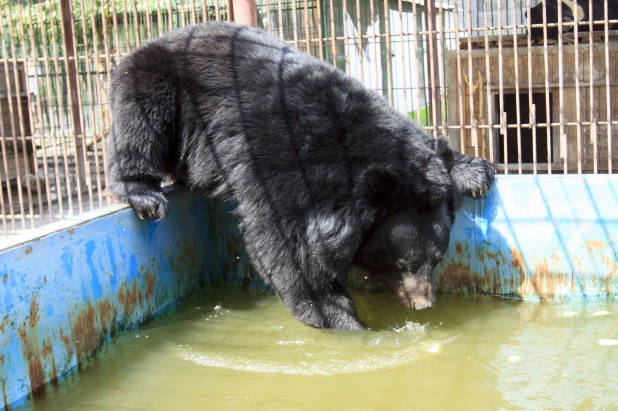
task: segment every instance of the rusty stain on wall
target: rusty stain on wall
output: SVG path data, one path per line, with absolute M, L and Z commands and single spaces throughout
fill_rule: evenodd
M 618 232 L 618 199 L 610 194 L 616 191 L 616 181 L 606 176 L 574 176 L 563 178 L 544 176 L 524 176 L 504 177 L 500 176 L 485 199 L 477 201 L 466 200 L 453 228 L 449 250 L 436 271 L 438 290 L 442 292 L 473 292 L 517 297 L 527 300 L 545 301 L 574 298 L 615 297 L 618 293 L 616 274 L 618 270 L 617 256 L 618 250 L 617 238 L 610 234 Z M 469 247 L 474 250 L 469 254 L 465 247 Z
M 25 324 L 19 327 L 18 332 L 21 342 L 23 357 L 27 363 L 31 394 L 36 396 L 45 392 L 45 387 L 46 379 L 44 374 L 42 361 L 35 346 L 34 348 L 32 343 L 36 344 L 36 340 L 31 341 L 27 335 L 26 326 Z
M 48 383 L 54 384 L 65 374 L 83 366 L 117 333 L 133 329 L 172 309 L 190 295 L 209 273 L 204 273 L 209 222 L 203 200 L 186 193 L 178 193 L 170 197 L 173 210 L 165 223 L 149 223 L 140 221 L 132 210 L 126 209 L 107 217 L 92 220 L 20 247 L 0 251 L 0 312 L 6 313 L 0 319 L 0 340 L 2 351 L 0 374 L 3 396 L 0 408 L 19 404 L 29 397 L 44 394 Z M 91 233 L 100 233 L 95 239 Z
M 39 318 L 38 311 L 39 307 L 38 302 L 38 293 L 34 293 L 31 298 L 30 301 L 29 322 L 31 327 L 35 327 L 37 324 Z

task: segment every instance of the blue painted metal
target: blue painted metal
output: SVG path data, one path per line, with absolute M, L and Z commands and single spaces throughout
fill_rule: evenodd
M 97 352 L 116 333 L 134 328 L 175 307 L 200 285 L 228 282 L 252 289 L 266 288 L 248 262 L 242 244 L 242 236 L 228 206 L 216 201 L 206 201 L 200 196 L 182 192 L 170 195 L 172 213 L 164 223 L 141 222 L 132 210 L 124 207 L 107 215 L 62 222 L 44 228 L 45 236 L 0 251 L 0 405 L 14 405 L 45 389 L 45 385 L 76 369 Z M 448 253 L 436 270 L 438 290 L 442 292 L 483 293 L 519 297 L 532 301 L 562 298 L 615 297 L 618 293 L 618 178 L 610 176 L 500 176 L 484 200 L 466 200 L 453 228 Z M 364 287 L 366 274 L 354 269 L 351 273 L 353 287 Z
M 522 298 L 527 301 L 611 297 L 618 296 L 618 177 L 608 175 L 570 175 L 566 176 L 499 176 L 485 199 L 465 202 L 453 228 L 448 253 L 436 270 L 438 290 L 444 292 L 467 293 L 485 293 Z
M 208 222 L 203 198 L 197 202 L 195 196 L 185 193 L 171 195 L 172 212 L 165 223 L 147 223 L 139 220 L 133 211 L 125 207 L 121 211 L 77 224 L 39 239 L 0 252 L 0 395 L 0 407 L 19 403 L 29 396 L 45 390 L 45 384 L 79 367 L 116 333 L 134 328 L 173 308 L 206 280 L 205 250 L 208 238 Z

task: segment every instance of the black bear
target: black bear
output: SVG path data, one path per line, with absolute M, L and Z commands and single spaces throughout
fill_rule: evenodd
M 598 31 L 604 30 L 604 0 L 562 0 L 562 23 L 578 23 L 578 31 L 585 32 L 589 30 L 590 12 L 590 1 L 592 1 L 592 13 L 594 25 L 593 30 Z M 551 24 L 558 23 L 558 0 L 547 0 L 539 3 L 531 9 L 529 18 L 531 24 L 543 24 L 543 7 L 545 4 L 546 10 L 546 23 Z M 531 30 L 531 40 L 538 43 L 543 43 L 544 34 L 542 27 L 533 27 Z M 611 0 L 608 3 L 608 20 L 618 20 L 618 6 Z M 547 38 L 554 40 L 558 39 L 558 27 L 547 27 Z M 563 27 L 563 32 L 573 31 L 573 26 Z M 617 24 L 609 24 L 609 30 L 614 30 Z
M 454 152 L 424 132 L 422 128 L 388 106 L 384 99 L 334 67 L 298 50 L 263 31 L 226 22 L 187 26 L 144 44 L 122 60 L 114 71 L 109 95 L 113 120 L 108 149 L 108 172 L 111 192 L 130 204 L 142 218 L 165 219 L 169 205 L 160 188 L 165 177 L 184 182 L 191 189 L 234 202 L 249 256 L 257 271 L 298 319 L 314 327 L 354 330 L 364 328 L 344 287 L 344 279 L 359 249 L 387 218 L 400 210 L 412 210 L 429 219 L 461 193 L 477 195 L 489 187 L 495 171 L 490 163 Z M 449 168 L 466 171 L 453 174 Z
M 484 187 L 487 183 L 488 174 L 481 171 L 488 165 L 485 161 L 475 157 L 467 156 L 451 151 L 443 139 L 435 140 L 437 152 L 445 161 L 446 166 L 454 180 L 452 195 L 439 205 L 422 213 L 415 210 L 414 205 L 402 203 L 397 211 L 391 215 L 372 232 L 368 233 L 367 239 L 361 246 L 354 259 L 353 264 L 369 272 L 399 298 L 406 307 L 417 310 L 432 307 L 435 301 L 435 286 L 433 274 L 434 268 L 442 259 L 448 247 L 451 227 L 455 219 L 455 213 L 459 207 L 462 195 L 472 195 L 475 187 Z

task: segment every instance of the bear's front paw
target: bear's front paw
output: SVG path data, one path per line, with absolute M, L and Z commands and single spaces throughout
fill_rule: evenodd
M 471 163 L 471 167 L 476 168 L 476 173 L 478 179 L 476 185 L 472 185 L 469 193 L 473 198 L 477 198 L 484 197 L 489 190 L 494 179 L 496 171 L 494 165 L 489 162 L 485 160 L 480 160 Z
M 451 174 L 460 192 L 464 196 L 477 198 L 485 196 L 490 188 L 496 172 L 495 167 L 489 161 L 468 155 L 457 154 L 455 165 L 451 172 Z
M 128 194 L 125 199 L 137 213 L 141 219 L 149 219 L 159 221 L 163 220 L 167 217 L 169 210 L 169 203 L 166 197 L 160 192 L 152 190 L 137 190 Z

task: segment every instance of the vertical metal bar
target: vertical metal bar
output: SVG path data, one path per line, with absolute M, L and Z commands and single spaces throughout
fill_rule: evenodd
M 435 41 L 435 5 L 434 0 L 424 0 L 425 14 L 427 23 L 428 37 L 428 46 L 429 56 L 428 54 L 430 74 L 429 78 L 430 84 L 430 111 L 432 114 L 432 125 L 434 138 L 438 133 L 438 126 L 437 124 L 439 116 L 439 105 L 437 102 L 436 71 L 438 63 L 436 51 L 437 45 Z
M 257 8 L 255 0 L 232 0 L 233 7 L 234 11 L 234 21 L 247 26 L 254 27 L 257 25 Z
M 149 8 L 150 4 L 150 1 L 146 1 L 144 5 L 144 18 L 146 25 L 146 33 L 147 39 L 151 39 L 152 37 L 151 27 L 150 16 Z M 94 2 L 91 2 L 91 7 L 93 11 L 94 9 Z M 191 2 L 192 6 L 195 2 L 192 0 Z M 92 13 L 92 16 L 94 21 L 94 13 Z M 105 14 L 103 8 L 102 10 L 103 14 Z M 96 45 L 95 48 L 96 50 Z
M 305 41 L 305 45 L 306 51 L 309 55 L 311 52 L 311 39 L 310 28 L 309 15 L 308 2 L 307 0 L 303 0 L 304 15 Z M 359 29 L 360 31 L 360 26 Z
M 447 111 L 446 104 L 445 67 L 444 49 L 446 44 L 443 23 L 444 15 L 443 2 L 439 1 L 439 10 L 437 22 L 437 30 L 439 33 L 439 46 L 437 47 L 438 61 L 439 91 L 440 105 L 440 117 L 439 121 L 441 126 L 441 135 L 447 135 Z
M 317 20 L 318 32 L 319 43 L 318 41 L 318 51 L 320 59 L 324 59 L 324 52 L 323 48 L 324 44 L 324 37 L 322 25 L 321 21 L 322 19 L 322 15 L 321 4 L 322 0 L 315 0 L 317 5 L 317 12 L 318 16 Z
M 111 84 L 111 71 L 110 58 L 109 43 L 107 33 L 107 21 L 104 10 L 106 9 L 105 0 L 101 0 L 102 16 L 102 26 L 104 42 L 105 65 L 107 85 Z M 108 167 L 107 150 L 107 139 L 105 135 L 106 131 L 110 130 L 111 126 L 111 120 L 109 110 L 105 111 L 106 115 L 103 119 L 104 128 L 102 131 L 102 150 L 104 177 L 104 183 L 105 187 L 109 187 L 109 181 L 107 171 Z M 107 93 L 103 93 L 104 90 L 101 87 L 100 92 L 100 98 L 101 110 L 105 101 L 107 105 Z M 160 0 L 157 0 L 158 14 L 158 22 L 160 15 Z M 111 204 L 112 200 L 109 196 L 105 198 L 107 204 Z M 159 27 L 159 33 L 160 31 L 160 25 Z
M 498 39 L 499 61 L 499 96 L 500 118 L 500 132 L 502 136 L 504 144 L 503 150 L 504 154 L 504 174 L 508 174 L 508 154 L 507 131 L 507 120 L 506 113 L 504 110 L 504 94 L 503 49 L 503 37 L 502 32 L 503 28 L 502 15 L 503 6 L 502 5 L 502 0 L 498 0 L 498 6 L 499 10 L 498 15 Z
M 227 14 L 227 18 L 229 21 L 233 21 L 234 19 L 234 13 L 232 0 L 226 0 Z
M 464 93 L 463 89 L 462 70 L 460 37 L 460 31 L 458 14 L 459 12 L 459 5 L 458 0 L 454 0 L 454 4 L 456 11 L 455 21 L 456 41 L 455 40 L 456 48 L 456 56 L 457 78 L 457 93 L 459 112 L 460 149 L 461 153 L 466 153 L 466 138 L 464 108 L 464 104 L 463 97 Z M 467 59 L 472 58 L 468 54 Z
M 112 34 L 114 41 L 115 48 L 116 54 L 116 61 L 119 61 L 120 57 L 120 53 L 119 34 L 119 30 L 118 25 L 116 0 L 111 0 L 112 8 L 114 11 L 112 14 Z
M 94 121 L 96 117 L 94 106 L 94 97 L 92 89 L 92 81 L 90 71 L 90 54 L 87 45 L 84 49 L 84 57 L 86 72 L 87 93 L 90 100 L 90 104 L 91 128 L 91 132 L 93 136 L 96 134 Z M 88 182 L 89 192 L 90 208 L 94 210 L 94 201 L 92 191 L 92 175 L 90 169 L 90 162 L 88 159 L 86 150 L 87 144 L 87 134 L 86 127 L 84 127 L 82 137 L 84 160 L 88 165 L 88 173 L 86 181 Z M 80 0 L 80 5 L 82 17 L 82 27 L 86 27 L 84 0 Z M 82 35 L 84 44 L 88 44 L 85 28 Z M 100 179 L 97 180 L 97 190 L 100 196 Z M 99 176 L 98 162 L 95 165 L 95 171 Z M 80 102 L 83 104 L 83 99 L 80 98 Z M 81 96 L 81 90 L 78 90 L 78 91 Z M 94 144 L 94 138 L 92 138 L 93 142 Z
M 516 0 L 513 0 L 512 4 L 513 6 L 513 26 L 514 24 L 513 34 L 514 50 L 513 48 L 514 56 L 515 87 L 516 109 L 517 133 L 518 166 L 518 173 L 522 175 L 522 158 L 521 135 L 521 125 L 520 102 L 519 75 L 519 61 L 517 31 L 516 27 L 517 17 L 516 11 L 517 7 Z
M 598 174 L 598 145 L 594 96 L 594 74 L 593 70 L 594 64 L 594 54 L 593 33 L 593 17 L 589 17 L 589 22 L 589 67 L 589 110 L 591 125 L 590 135 L 593 146 L 593 173 Z M 593 16 L 593 2 L 589 0 L 589 16 Z
M 9 208 L 10 218 L 12 229 L 10 232 L 8 229 L 8 225 L 4 225 L 4 229 L 5 235 L 9 233 L 16 233 L 15 212 L 13 202 L 13 197 L 11 185 L 8 180 L 10 176 L 8 166 L 8 153 L 6 145 L 6 141 L 7 139 L 4 132 L 4 124 L 0 128 L 0 146 L 2 149 L 2 156 L 4 172 L 7 179 L 7 197 Z M 0 33 L 3 37 L 4 29 L 3 21 L 0 21 Z M 5 207 L 2 203 L 2 216 L 6 219 L 5 215 L 6 211 Z M 0 106 L 0 118 L 3 118 L 3 111 L 1 103 Z M 2 41 L 2 49 L 4 55 L 4 44 Z M 3 200 L 4 194 L 0 192 L 2 198 Z M 9 74 L 5 70 L 5 76 Z M 6 59 L 2 61 L 6 64 Z
M 32 65 L 35 69 L 34 84 L 37 91 L 37 96 L 36 101 L 38 122 L 40 129 L 41 152 L 43 159 L 43 172 L 45 184 L 45 191 L 47 202 L 49 216 L 52 222 L 54 217 L 50 183 L 49 178 L 48 164 L 45 136 L 45 129 L 43 119 L 43 110 L 41 102 L 41 88 L 39 83 L 38 64 L 36 52 L 34 28 L 33 23 L 34 18 L 32 14 L 32 6 L 28 7 L 29 19 L 28 17 L 32 54 Z M 38 174 L 38 160 L 37 155 L 34 124 L 32 124 L 33 144 L 33 148 L 35 155 L 35 163 L 37 170 L 37 185 L 41 178 Z M 44 206 L 40 202 L 40 210 L 41 218 L 44 218 Z M 39 185 L 36 189 L 40 191 Z
M 200 3 L 201 11 L 201 23 L 203 23 L 207 22 L 208 18 L 208 11 L 207 7 L 206 0 L 201 0 L 201 5 Z M 157 4 L 158 10 L 157 9 L 158 15 L 158 19 L 160 22 L 160 0 L 157 0 Z M 214 2 L 218 3 L 218 0 Z
M 186 23 L 185 18 L 185 13 L 184 2 L 182 1 L 180 1 L 177 3 L 179 7 L 178 9 L 179 13 L 179 19 L 180 27 L 185 27 Z
M 543 38 L 544 42 L 543 46 L 544 68 L 544 75 L 546 107 L 546 125 L 547 147 L 548 157 L 547 166 L 548 174 L 552 174 L 552 160 L 553 156 L 551 144 L 551 121 L 550 102 L 549 79 L 548 80 L 549 72 L 547 40 L 547 15 L 546 4 L 543 2 L 542 12 L 543 10 Z
M 134 28 L 136 43 L 136 47 L 139 47 L 141 44 L 141 36 L 139 20 L 139 16 L 137 8 L 137 0 L 133 0 L 133 20 Z M 182 8 L 183 4 L 182 0 L 180 3 Z M 183 24 L 184 22 L 184 13 L 183 15 Z M 84 0 L 80 0 L 81 3 Z M 83 5 L 82 3 L 82 7 L 83 9 Z
M 531 35 L 531 21 L 529 17 L 527 20 L 527 59 L 528 81 L 528 93 L 529 115 L 529 123 L 532 134 L 532 143 L 533 165 L 533 174 L 537 175 L 537 143 L 536 145 L 537 138 L 536 131 L 537 133 L 536 122 L 536 106 L 533 102 L 532 75 Z M 530 16 L 531 12 L 531 4 L 529 0 L 527 2 L 527 16 Z
M 74 210 L 72 188 L 69 164 L 69 147 L 67 147 L 67 128 L 63 116 L 59 115 L 59 122 L 61 130 L 60 137 L 60 143 L 61 151 L 64 163 L 65 177 L 65 181 L 67 189 L 67 195 L 68 211 L 69 215 L 73 215 Z M 57 48 L 57 43 L 55 35 L 55 30 L 52 30 L 52 44 L 53 62 L 56 73 L 60 73 L 60 65 L 59 52 Z M 63 40 L 66 44 L 66 36 L 65 25 L 68 20 L 72 23 L 72 19 L 71 15 L 67 16 L 62 14 L 63 24 L 61 25 Z M 63 59 L 66 72 L 69 73 L 68 68 L 68 60 L 69 56 L 78 56 L 74 47 L 72 51 L 65 50 L 65 59 Z M 74 82 L 70 85 L 77 90 L 79 96 L 79 84 L 77 78 L 78 69 L 74 70 Z M 81 192 L 80 185 L 77 184 L 79 212 L 82 213 L 81 202 L 79 196 Z M 58 75 L 55 76 L 56 90 L 61 90 L 62 86 Z M 62 107 L 63 97 L 58 92 L 57 97 L 58 106 Z M 79 163 L 75 154 L 76 170 L 76 178 L 79 178 Z M 73 107 L 72 100 L 69 100 L 69 108 L 74 110 L 76 109 L 81 112 L 80 107 Z M 72 98 L 73 94 L 68 92 L 67 97 Z M 71 116 L 72 122 L 75 117 L 74 111 Z M 55 150 L 59 144 L 55 141 Z M 64 14 L 67 9 L 61 9 Z M 73 33 L 72 26 L 70 33 Z M 72 43 L 73 38 L 69 39 Z
M 568 174 L 568 151 L 566 145 L 566 141 L 564 125 L 564 75 L 563 66 L 564 62 L 563 53 L 563 41 L 562 37 L 563 33 L 562 20 L 563 13 L 562 8 L 563 3 L 559 0 L 558 5 L 558 55 L 559 65 L 558 69 L 559 73 L 559 109 L 560 151 L 560 155 L 563 160 L 564 174 Z
M 467 10 L 466 16 L 467 36 L 468 66 L 468 84 L 469 102 L 471 131 L 471 143 L 474 147 L 475 156 L 479 157 L 478 136 L 478 130 L 476 126 L 478 123 L 475 116 L 474 105 L 473 75 L 472 68 L 472 20 L 471 1 L 467 0 L 466 6 Z
M 412 1 L 413 18 L 414 22 L 412 35 L 413 35 L 414 50 L 412 63 L 414 68 L 416 66 L 416 75 L 412 77 L 413 88 L 416 90 L 416 116 L 418 122 L 422 125 L 421 116 L 421 101 L 420 97 L 421 91 L 420 82 L 420 70 L 417 68 L 421 67 L 420 63 L 418 60 L 418 50 L 419 52 L 418 39 L 419 36 L 418 31 L 418 19 L 417 14 L 416 1 Z
M 336 69 L 338 67 L 337 62 L 336 39 L 335 23 L 334 12 L 334 5 L 333 0 L 329 0 L 330 8 L 330 15 L 331 37 L 331 42 L 332 52 L 333 64 Z
M 124 53 L 130 52 L 130 43 L 131 39 L 130 36 L 129 23 L 127 11 L 128 7 L 127 6 L 127 0 L 118 0 L 121 1 L 120 5 L 120 9 L 122 10 L 122 18 L 124 30 Z M 112 0 L 112 4 L 114 4 L 116 0 Z M 114 16 L 117 13 L 113 13 Z
M 299 48 L 298 32 L 297 11 L 296 4 L 296 0 L 290 0 L 291 4 L 293 33 L 293 43 L 295 48 Z M 343 0 L 343 1 L 345 5 L 345 0 Z
M 38 5 L 38 12 L 39 24 L 43 46 L 43 58 L 45 74 L 45 83 L 47 95 L 49 96 L 50 100 L 48 104 L 48 113 L 50 121 L 51 134 L 50 139 L 53 143 L 53 150 L 52 154 L 54 166 L 55 182 L 59 212 L 60 219 L 64 218 L 64 203 L 61 190 L 61 184 L 60 180 L 57 147 L 57 129 L 56 127 L 51 98 L 52 95 L 49 63 L 51 59 L 47 54 L 48 47 L 45 24 L 44 20 L 45 16 L 43 12 L 41 2 Z M 47 141 L 43 141 L 43 150 L 46 150 Z M 54 22 L 50 20 L 50 27 L 53 31 Z M 53 207 L 52 199 L 51 196 L 48 200 Z M 52 212 L 52 219 L 55 218 L 53 211 Z
M 341 0 L 342 8 L 342 22 L 344 38 L 343 42 L 344 48 L 343 56 L 345 63 L 345 69 L 347 74 L 350 75 L 351 73 L 351 68 L 349 62 L 349 55 L 347 51 L 347 48 L 349 44 L 350 39 L 348 31 L 347 17 L 349 16 L 347 10 L 347 0 Z
M 578 174 L 582 174 L 582 152 L 583 148 L 582 143 L 581 110 L 580 105 L 580 90 L 579 67 L 579 21 L 583 16 L 578 15 L 580 7 L 574 7 L 573 11 L 574 13 L 574 41 L 575 81 L 576 121 L 577 161 Z
M 363 43 L 362 36 L 362 31 L 363 27 L 361 23 L 360 0 L 356 0 L 356 14 L 357 20 L 358 36 L 357 36 L 360 67 L 360 77 L 363 83 L 365 82 L 364 69 Z
M 392 55 L 390 29 L 390 15 L 388 3 L 388 0 L 383 0 L 384 11 L 385 17 L 384 16 L 385 24 L 385 32 L 386 52 L 387 56 L 386 60 L 387 66 L 387 87 L 388 101 L 390 106 L 393 107 L 393 91 L 392 68 Z
M 83 205 L 81 181 L 81 174 L 82 170 L 79 164 L 78 147 L 78 135 L 82 139 L 83 159 L 87 176 L 84 176 L 88 182 L 90 176 L 84 138 L 84 121 L 83 114 L 81 110 L 81 94 L 79 89 L 78 66 L 76 47 L 74 40 L 74 29 L 72 5 L 70 0 L 61 0 L 60 5 L 62 20 L 61 30 L 66 58 L 64 62 L 65 69 L 67 73 L 67 80 L 70 91 L 67 95 L 71 117 L 72 128 L 73 132 L 72 135 L 75 152 L 74 156 L 79 213 L 83 213 Z M 68 170 L 68 161 L 65 157 L 65 168 L 67 188 L 67 193 L 70 212 L 73 212 L 72 194 L 70 188 L 70 174 Z M 56 44 L 54 31 L 52 27 L 53 54 L 57 56 Z M 63 130 L 61 140 L 65 142 L 64 122 L 61 119 L 60 123 Z M 88 185 L 89 198 L 92 205 L 92 191 L 90 185 Z M 56 57 L 54 61 L 54 66 L 57 73 L 58 71 L 58 61 Z M 68 64 L 72 57 L 74 64 Z M 59 197 L 60 198 L 60 187 L 58 187 Z M 55 82 L 58 84 L 58 77 Z
M 5 237 L 9 235 L 8 227 L 8 223 L 6 213 L 4 198 L 4 194 L 2 189 L 0 189 L 0 218 L 2 222 L 2 233 L 3 233 Z M 0 116 L 2 111 L 0 108 Z M 3 153 L 4 155 L 4 150 Z
M 98 100 L 99 112 L 101 124 L 100 123 L 101 128 L 99 131 L 101 134 L 101 139 L 104 140 L 102 134 L 105 127 L 105 120 L 102 106 L 103 98 L 101 92 L 102 87 L 100 79 L 100 74 L 98 68 L 99 64 L 98 39 L 98 33 L 96 27 L 96 22 L 94 18 L 95 13 L 94 6 L 94 2 L 90 2 L 91 12 L 91 19 L 94 55 L 93 55 L 95 71 L 94 77 L 96 90 L 96 96 Z M 101 177 L 102 172 L 99 161 L 99 156 L 97 144 L 97 125 L 96 116 L 94 116 L 92 120 L 92 138 L 93 154 L 95 165 L 96 174 L 97 192 L 99 207 L 103 204 Z M 93 92 L 90 96 L 94 112 L 94 103 L 95 95 Z M 90 60 L 87 60 L 87 73 L 90 73 Z M 151 35 L 149 23 L 147 22 L 148 34 L 149 39 Z M 149 22 L 149 17 L 147 16 L 146 21 Z M 100 0 L 102 5 L 104 0 Z
M 172 31 L 174 29 L 173 16 L 173 12 L 174 10 L 172 0 L 168 0 L 168 31 Z M 126 18 L 126 0 L 122 0 L 125 2 L 125 20 Z M 128 31 L 128 24 L 126 24 L 127 28 Z M 217 3 L 218 5 L 218 0 L 215 0 Z
M 607 141 L 608 151 L 607 155 L 608 161 L 608 174 L 612 174 L 613 170 L 612 157 L 612 127 L 611 104 L 611 90 L 610 73 L 609 50 L 609 35 L 608 12 L 608 0 L 604 0 L 604 34 L 605 66 L 606 97 L 607 115 Z
M 36 141 L 35 124 L 32 113 L 32 104 L 29 87 L 29 82 L 25 80 L 25 85 L 26 91 L 29 123 L 31 136 L 30 143 L 31 141 L 33 162 L 37 196 L 39 215 L 42 219 L 44 212 L 41 185 L 40 183 Z M 32 25 L 32 20 L 29 21 L 30 53 L 27 53 L 25 40 L 26 38 L 23 14 L 23 9 L 21 3 L 18 3 L 18 14 L 21 30 L 22 39 L 24 39 L 23 47 L 24 51 L 24 69 L 26 74 L 27 72 L 28 61 L 31 54 L 33 63 L 33 65 L 36 69 L 36 50 L 34 40 L 34 33 Z M 32 209 L 33 218 L 35 218 L 34 209 Z M 37 111 L 37 113 L 40 119 L 40 111 Z
M 315 0 L 316 7 L 317 13 L 317 18 L 315 13 L 313 17 L 315 22 L 318 29 L 318 51 L 317 53 L 320 59 L 324 60 L 324 34 L 322 31 L 322 0 Z
M 191 24 L 196 24 L 196 18 L 195 1 L 197 0 L 190 0 L 191 12 Z M 146 16 L 148 20 L 149 18 L 149 14 L 148 7 L 146 7 Z M 150 32 L 148 32 L 148 36 L 150 39 Z M 147 28 L 149 31 L 149 26 L 147 23 Z M 146 5 L 148 5 L 148 2 L 146 2 Z
M 596 118 L 591 118 L 591 129 L 590 133 L 593 146 L 594 166 L 594 174 L 598 174 L 598 157 L 599 159 L 598 152 L 598 124 Z
M 489 130 L 488 133 L 488 142 L 489 158 L 492 163 L 495 163 L 493 143 L 494 145 L 493 112 L 493 101 L 491 91 L 491 66 L 488 51 L 489 51 L 488 24 L 488 19 L 487 0 L 483 0 L 483 5 L 484 23 L 485 51 L 486 77 L 487 84 L 486 86 L 487 100 L 487 110 Z
M 281 0 L 278 0 L 278 11 L 279 31 L 279 37 L 283 40 L 285 39 L 284 35 L 283 26 L 283 8 Z
M 378 91 L 379 89 L 379 79 L 378 60 L 380 57 L 377 50 L 378 34 L 377 32 L 379 28 L 379 21 L 377 24 L 377 29 L 376 26 L 375 9 L 374 0 L 370 0 L 370 9 L 371 21 L 373 29 L 373 43 L 374 55 L 375 81 L 376 79 L 375 90 Z M 415 4 L 413 1 L 413 7 Z
M 9 26 L 11 38 L 11 45 L 13 57 L 13 62 L 14 70 L 13 75 L 15 82 L 17 102 L 17 109 L 19 125 L 19 129 L 22 145 L 22 155 L 24 163 L 24 167 L 26 174 L 26 191 L 27 195 L 31 228 L 34 228 L 34 205 L 32 197 L 32 188 L 30 182 L 30 163 L 27 150 L 28 144 L 26 140 L 26 133 L 24 125 L 24 117 L 21 93 L 19 89 L 19 73 L 17 69 L 18 66 L 13 31 L 11 26 Z M 26 38 L 21 17 L 21 6 L 18 6 L 18 17 L 20 21 L 19 28 L 22 39 Z M 28 110 L 30 110 L 28 84 L 26 80 L 24 86 L 28 104 Z M 23 68 L 25 73 L 27 68 L 26 59 L 23 59 Z M 27 51 L 24 42 L 22 54 L 25 57 Z M 21 184 L 21 180 L 23 176 L 18 176 L 18 183 Z M 34 150 L 32 156 L 36 157 L 36 151 Z M 10 17 L 10 9 L 9 14 Z
M 14 53 L 12 27 L 9 22 L 10 37 L 11 53 L 7 52 L 4 41 L 0 42 L 2 47 L 2 54 L 8 57 L 3 60 L 5 75 L 5 79 L 7 86 L 7 99 L 9 107 L 10 122 L 13 146 L 13 150 L 15 157 L 15 165 L 17 172 L 17 191 L 19 202 L 20 214 L 20 218 L 22 225 L 22 230 L 26 229 L 25 211 L 24 207 L 23 192 L 19 175 L 21 170 L 18 149 L 17 128 L 15 125 L 15 111 L 13 107 L 11 81 L 9 75 L 9 68 L 8 61 L 10 56 L 12 57 L 14 70 L 16 70 L 16 61 Z M 6 38 L 5 35 L 4 25 L 0 23 L 0 36 L 2 39 Z M 8 21 L 12 22 L 11 7 L 8 7 Z M 17 93 L 16 99 L 19 106 L 20 98 L 21 96 Z M 17 88 L 19 84 L 16 80 L 15 87 Z M 9 178 L 9 174 L 7 174 L 7 179 Z
M 408 110 L 407 97 L 406 70 L 405 54 L 404 41 L 403 13 L 402 0 L 398 0 L 399 21 L 400 29 L 400 34 L 399 32 L 400 40 L 400 46 L 402 73 L 402 82 L 404 105 L 404 111 L 407 117 Z
M 234 21 L 234 16 L 233 1 L 231 0 L 226 0 L 227 13 L 227 20 L 230 21 Z
M 161 7 L 161 0 L 156 0 L 157 6 L 157 23 L 158 35 L 162 37 L 163 31 L 163 17 Z M 205 3 L 205 0 L 202 0 L 203 9 L 203 16 L 202 14 L 203 20 L 207 14 Z M 115 17 L 116 12 L 114 12 L 113 15 Z
M 216 15 L 215 17 L 215 21 L 217 21 L 221 20 L 221 13 L 219 4 L 219 0 L 214 0 L 215 4 L 215 11 Z M 266 0 L 266 5 L 268 8 L 268 21 L 270 24 L 270 4 L 268 0 Z

